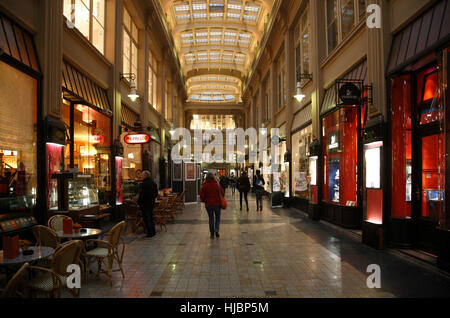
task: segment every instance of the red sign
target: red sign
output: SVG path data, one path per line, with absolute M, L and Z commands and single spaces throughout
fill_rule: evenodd
M 124 139 L 125 143 L 130 144 L 145 144 L 149 142 L 150 140 L 150 136 L 146 134 L 128 134 L 130 135 L 126 135 Z
M 95 144 L 100 144 L 104 142 L 104 137 L 101 135 L 94 135 L 90 136 L 90 143 Z

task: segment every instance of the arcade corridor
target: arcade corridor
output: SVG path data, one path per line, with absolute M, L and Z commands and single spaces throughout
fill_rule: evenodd
M 450 277 L 420 263 L 400 257 L 390 250 L 377 251 L 360 243 L 351 236 L 322 222 L 318 223 L 311 221 L 300 212 L 287 209 L 270 209 L 266 199 L 263 213 L 256 212 L 254 197 L 250 196 L 250 212 L 239 212 L 239 201 L 228 195 L 229 208 L 222 212 L 221 238 L 213 240 L 209 239 L 208 218 L 203 206 L 199 204 L 188 205 L 183 213 L 178 216 L 175 224 L 168 224 L 167 231 L 159 232 L 154 238 L 146 239 L 142 233 L 135 236 L 126 235 L 127 243 L 124 267 L 127 279 L 122 280 L 119 272 L 114 274 L 112 289 L 106 275 L 90 279 L 82 288 L 80 297 L 126 297 L 141 298 L 148 297 L 161 298 L 174 297 L 179 298 L 280 297 L 317 297 L 321 298 L 340 297 L 436 297 L 450 294 Z M 381 268 L 381 289 L 369 289 L 366 285 L 366 269 L 369 264 L 379 264 Z

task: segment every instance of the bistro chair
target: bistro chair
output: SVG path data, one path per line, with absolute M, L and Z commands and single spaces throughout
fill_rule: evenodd
M 139 226 L 143 226 L 143 222 L 142 215 L 141 211 L 137 203 L 131 200 L 125 200 L 124 202 L 125 216 L 125 223 L 126 221 L 125 227 L 122 234 L 126 234 L 129 225 L 131 222 L 131 230 L 133 234 L 136 234 L 137 230 L 138 230 Z
M 50 269 L 36 266 L 30 266 L 27 268 L 40 273 L 26 284 L 26 288 L 31 296 L 40 293 L 44 293 L 48 295 L 52 298 L 61 296 L 61 291 L 64 286 L 67 287 L 67 277 L 72 273 L 67 273 L 67 267 L 72 264 L 76 264 L 83 268 L 80 258 L 83 250 L 83 242 L 79 240 L 74 240 L 61 245 L 58 250 L 54 253 Z M 79 297 L 80 293 L 80 289 L 72 288 L 74 289 L 67 288 L 73 297 Z
M 176 221 L 175 220 L 176 207 L 175 202 L 177 198 L 177 195 L 172 195 L 174 196 L 169 197 L 166 210 L 170 216 L 172 220 L 175 224 Z
M 124 279 L 125 277 L 122 265 L 123 258 L 125 247 L 125 243 L 121 235 L 126 221 L 122 221 L 114 226 L 106 235 L 108 240 L 91 239 L 86 241 L 86 246 L 90 243 L 94 243 L 98 246 L 84 253 L 84 255 L 86 262 L 86 272 L 89 273 L 90 265 L 93 258 L 97 260 L 98 267 L 97 276 L 101 273 L 108 274 L 112 287 L 112 272 L 120 270 Z M 118 263 L 120 269 L 113 270 L 113 266 L 114 260 Z M 102 270 L 102 264 L 106 261 L 107 270 Z M 122 248 L 119 252 L 119 246 L 122 241 Z
M 163 198 L 154 209 L 153 212 L 153 217 L 155 224 L 160 226 L 160 230 L 162 231 L 162 227 L 164 226 L 164 227 L 167 232 L 166 224 L 166 220 L 168 216 L 168 209 L 167 211 L 168 205 L 168 198 Z
M 49 227 L 55 231 L 57 232 L 62 231 L 63 231 L 63 219 L 71 219 L 69 216 L 65 215 L 58 214 L 51 217 L 48 221 L 48 227 Z
M 182 212 L 183 212 L 185 206 L 184 204 L 184 200 L 185 190 L 184 190 L 178 195 L 177 196 L 175 202 L 176 210 Z
M 38 246 L 43 246 L 50 247 L 56 250 L 60 244 L 60 239 L 57 234 L 54 230 L 48 227 L 40 225 L 35 225 L 32 230 L 36 240 Z
M 29 264 L 25 262 L 22 266 L 16 273 L 9 281 L 6 286 L 3 290 L 0 290 L 0 298 L 25 298 L 23 294 L 20 292 L 18 290 L 21 284 L 29 266 Z
M 58 249 L 61 244 L 60 239 L 57 234 L 54 230 L 48 227 L 40 225 L 35 225 L 32 230 L 38 246 L 42 246 L 49 247 L 53 248 L 55 251 Z M 53 257 L 53 255 L 43 261 L 43 263 L 46 266 L 50 265 Z

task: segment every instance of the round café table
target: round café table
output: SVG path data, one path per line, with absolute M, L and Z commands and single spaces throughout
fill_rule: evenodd
M 91 239 L 99 236 L 102 232 L 103 231 L 99 229 L 89 228 L 85 228 L 81 229 L 86 231 L 80 231 L 82 230 L 75 232 L 74 230 L 72 234 L 64 234 L 62 230 L 57 232 L 58 237 L 62 239 L 75 240 L 82 240 Z
M 3 256 L 3 251 L 0 251 L 0 266 L 5 269 L 5 272 L 7 276 L 8 281 L 14 274 L 18 269 L 21 266 L 25 263 L 29 263 L 31 265 L 45 259 L 49 257 L 54 254 L 54 249 L 49 247 L 41 246 L 32 246 L 27 249 L 33 250 L 33 254 L 29 255 L 23 255 L 22 251 L 21 249 L 19 254 L 16 258 L 12 259 L 8 259 Z

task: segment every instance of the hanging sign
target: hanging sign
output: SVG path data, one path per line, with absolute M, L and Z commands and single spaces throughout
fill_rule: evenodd
M 95 144 L 100 144 L 104 143 L 104 136 L 102 135 L 91 135 L 89 138 L 90 143 Z
M 355 84 L 351 83 L 345 83 L 339 90 L 339 97 L 344 104 L 347 105 L 355 105 L 360 104 L 361 100 L 361 91 Z
M 126 135 L 124 139 L 125 143 L 130 144 L 145 144 L 150 142 L 150 136 L 146 134 L 128 134 L 130 135 Z

